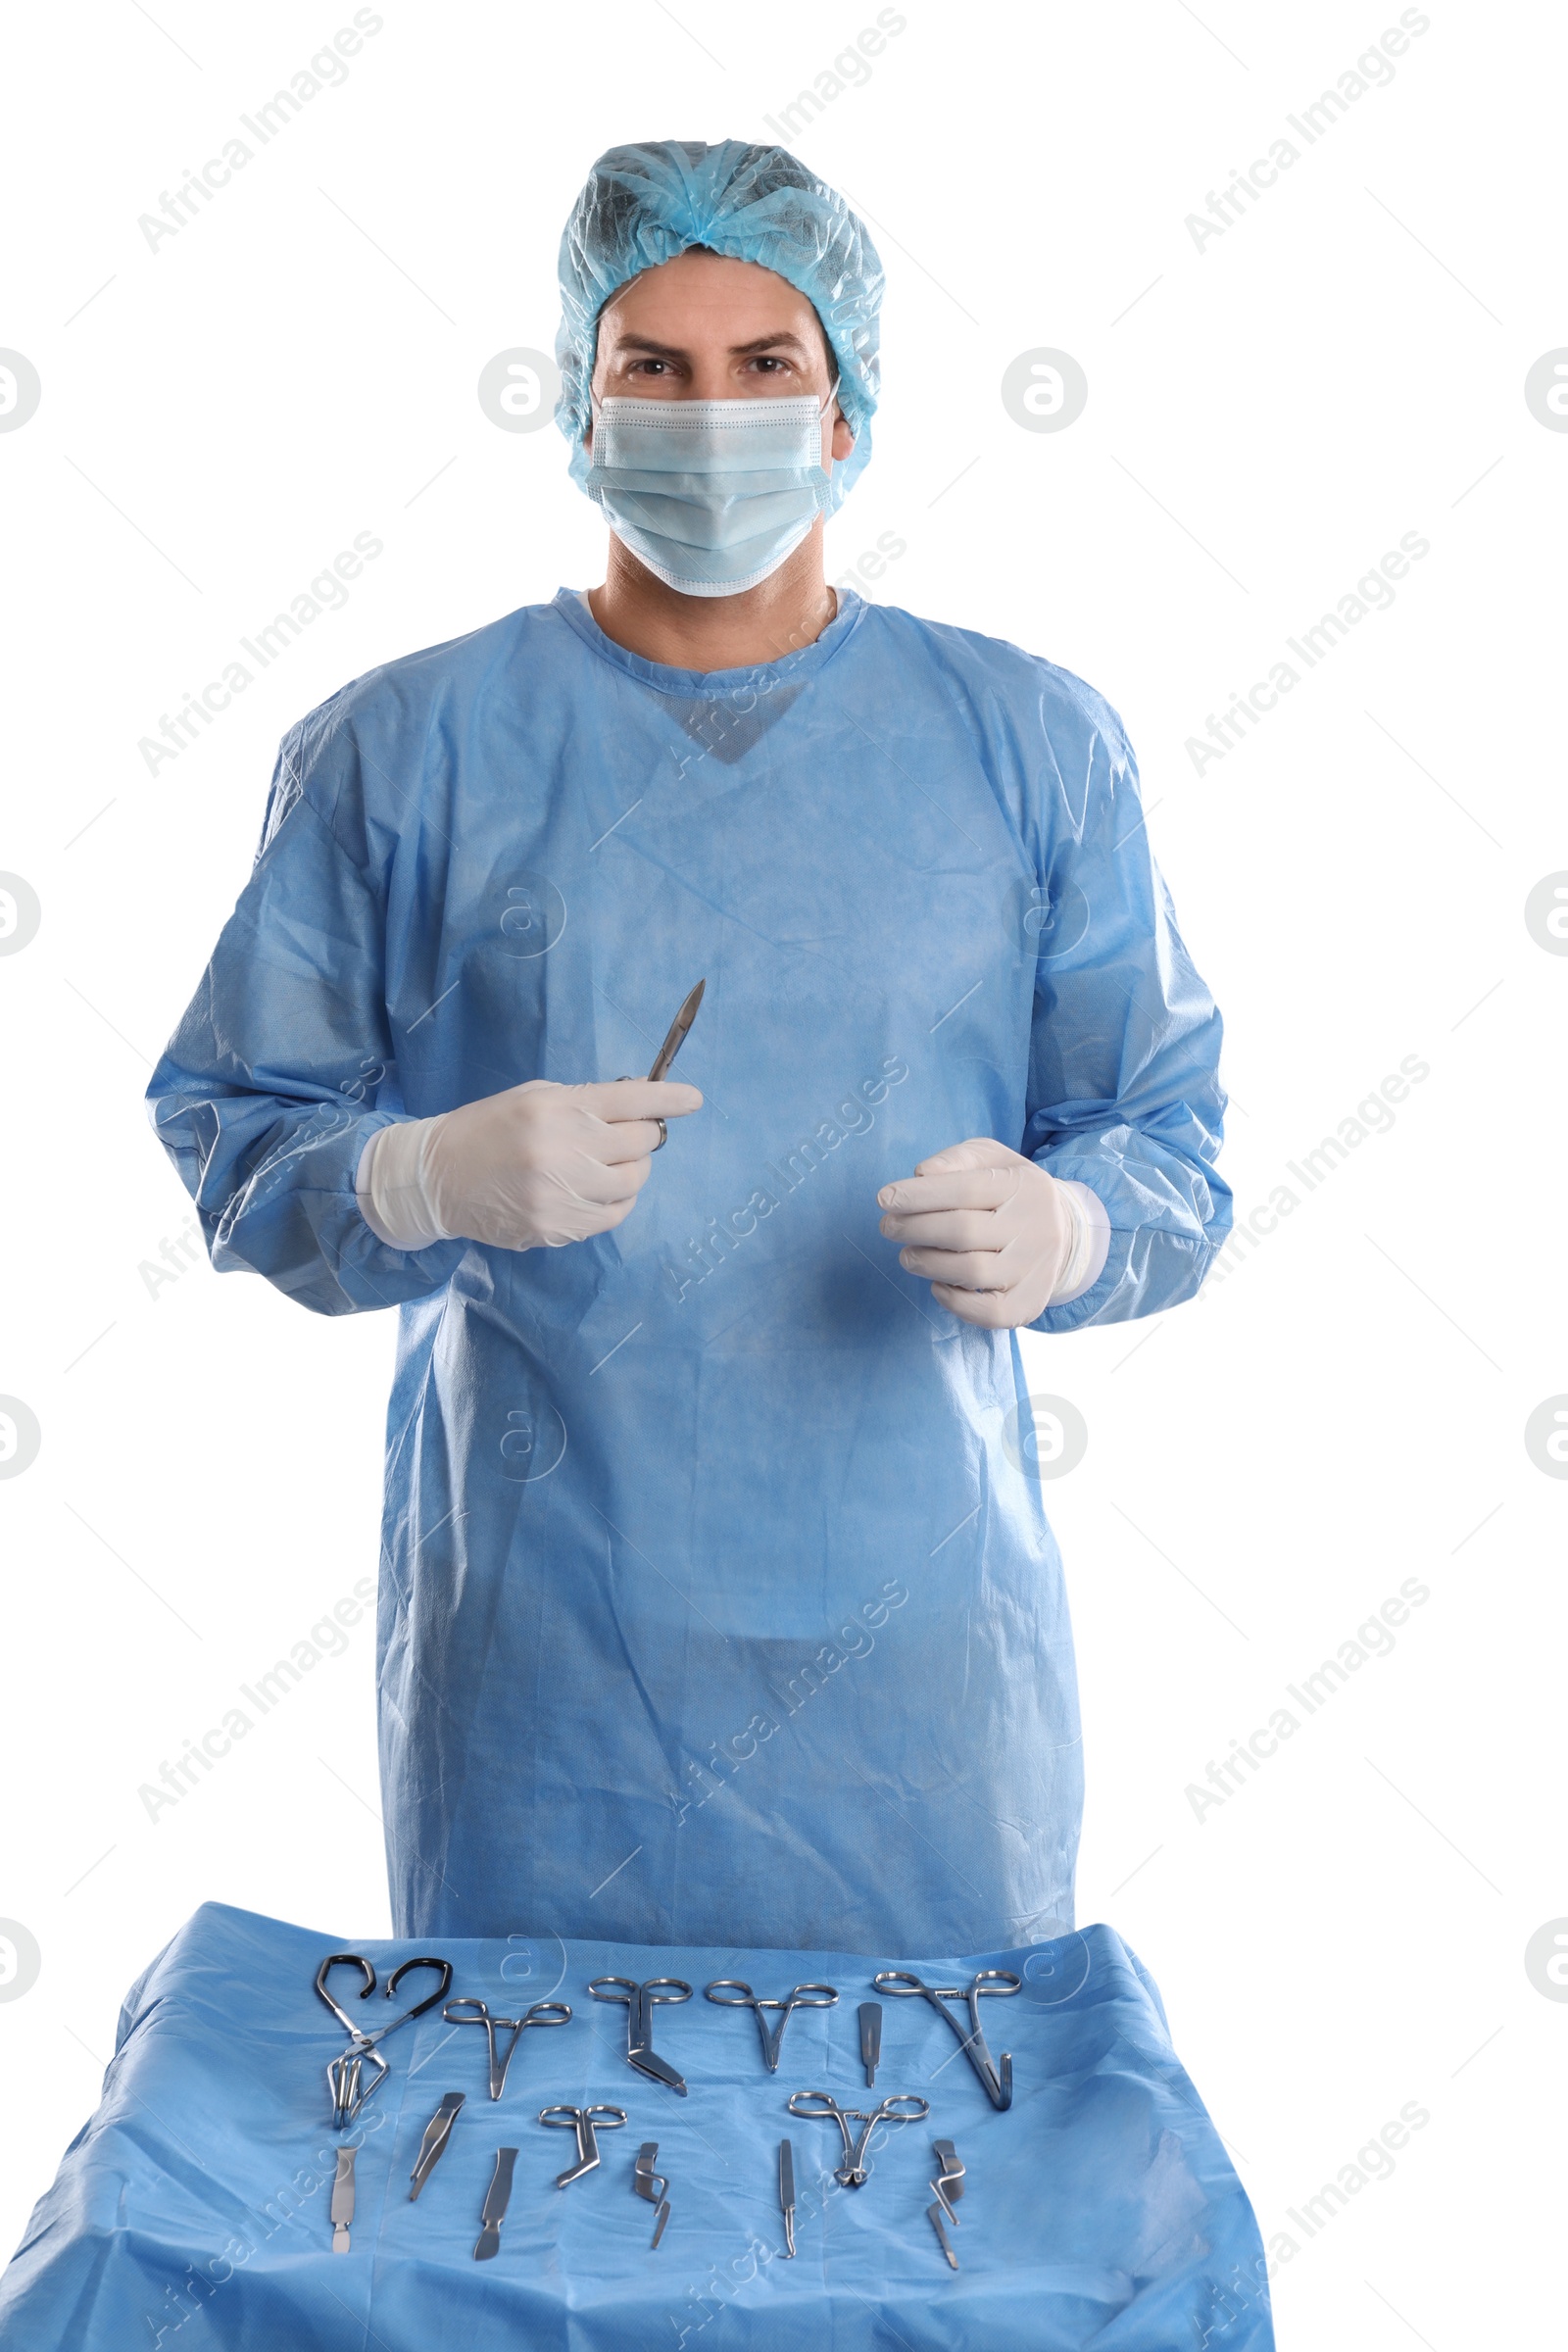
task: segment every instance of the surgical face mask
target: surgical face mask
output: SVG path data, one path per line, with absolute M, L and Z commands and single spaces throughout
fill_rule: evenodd
M 661 580 L 686 595 L 722 598 L 755 587 L 777 569 L 808 534 L 817 514 L 834 506 L 832 468 L 822 461 L 822 419 L 838 389 L 837 380 L 823 403 L 814 396 L 704 400 L 611 398 L 594 404 L 594 426 L 586 492 L 600 504 L 616 535 Z

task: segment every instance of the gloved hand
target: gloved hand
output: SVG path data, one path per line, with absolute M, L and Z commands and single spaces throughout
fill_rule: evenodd
M 699 1090 L 679 1082 L 626 1079 L 571 1086 L 546 1081 L 528 1082 L 430 1118 L 398 1122 L 375 1132 L 361 1158 L 355 1183 L 361 1208 L 373 1233 L 390 1247 L 412 1250 L 457 1237 L 514 1250 L 564 1246 L 615 1228 L 628 1216 L 651 1171 L 651 1153 L 660 1141 L 659 1121 L 683 1117 L 703 1106 Z
M 883 1235 L 902 1244 L 899 1262 L 907 1271 L 930 1279 L 935 1299 L 964 1321 L 988 1329 L 1015 1328 L 1032 1322 L 1049 1306 L 1082 1296 L 1101 1273 L 1108 1251 L 1109 1229 L 1103 1206 L 1088 1186 L 1057 1180 L 1038 1164 L 992 1139 L 976 1138 L 924 1158 L 912 1177 L 884 1186 L 878 1195 Z

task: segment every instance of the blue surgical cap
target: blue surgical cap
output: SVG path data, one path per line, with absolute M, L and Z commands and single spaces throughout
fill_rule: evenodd
M 783 148 L 730 140 L 711 146 L 697 142 L 658 141 L 612 148 L 596 162 L 564 231 L 558 265 L 564 314 L 556 347 L 563 381 L 556 420 L 572 445 L 571 476 L 584 484 L 590 464 L 585 446 L 599 317 L 608 302 L 629 279 L 696 246 L 771 270 L 812 302 L 840 372 L 838 400 L 856 439 L 851 456 L 834 468 L 834 508 L 870 459 L 869 426 L 879 387 L 878 321 L 884 279 L 879 258 L 862 223 L 837 193 Z

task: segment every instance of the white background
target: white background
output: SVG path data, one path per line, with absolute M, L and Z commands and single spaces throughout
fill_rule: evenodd
M 1561 2213 L 1559 2056 L 1568 2014 L 1527 1980 L 1524 1946 L 1568 1901 L 1546 1792 L 1561 1782 L 1562 1485 L 1526 1456 L 1526 1415 L 1568 1385 L 1558 1227 L 1564 960 L 1529 936 L 1525 897 L 1568 860 L 1561 757 L 1562 536 L 1568 442 L 1526 409 L 1526 369 L 1568 338 L 1561 241 L 1562 24 L 1540 10 L 1439 6 L 1397 65 L 1244 217 L 1199 251 L 1185 223 L 1399 16 L 1376 0 L 1285 11 L 1229 0 L 984 11 L 910 0 L 884 55 L 793 144 L 870 218 L 888 268 L 884 398 L 871 469 L 830 530 L 830 577 L 892 531 L 907 548 L 869 594 L 1021 642 L 1090 678 L 1125 715 L 1184 931 L 1228 1018 L 1229 1175 L 1245 1211 L 1290 1183 L 1301 1205 L 1199 1302 L 1153 1324 L 1024 1345 L 1032 1383 L 1087 1416 L 1088 1456 L 1048 1497 L 1068 1560 L 1084 1691 L 1088 1790 L 1079 1917 L 1115 1924 L 1162 1984 L 1177 2043 L 1276 2244 L 1282 2342 L 1440 2351 L 1540 2339 Z M 375 1565 L 381 1428 L 393 1319 L 316 1320 L 254 1279 L 146 1279 L 187 1206 L 143 1119 L 141 1089 L 248 869 L 279 732 L 352 674 L 600 574 L 603 523 L 566 478 L 560 436 L 498 431 L 474 392 L 498 350 L 554 343 L 558 232 L 593 156 L 624 138 L 756 136 L 876 15 L 868 0 L 738 14 L 712 0 L 566 10 L 389 3 L 360 57 L 183 230 L 151 252 L 136 224 L 352 16 L 329 0 L 254 10 L 93 0 L 14 26 L 1 173 L 14 243 L 0 331 L 42 374 L 39 413 L 0 442 L 8 697 L 1 864 L 38 892 L 42 928 L 0 971 L 8 1121 L 3 1389 L 39 1416 L 39 1458 L 1 1487 L 7 1788 L 0 1910 L 37 1937 L 42 1973 L 0 2016 L 7 2244 L 95 2098 L 121 1992 L 207 1896 L 356 1936 L 386 1933 L 368 1624 L 156 1824 L 136 1791 Z M 385 553 L 192 747 L 149 776 L 137 743 L 362 531 Z M 1409 531 L 1431 552 L 1239 748 L 1196 775 L 1185 743 Z M 1186 1791 L 1409 1577 L 1431 1597 L 1252 1780 L 1199 1820 Z M 1089 407 L 1065 432 L 1021 430 L 1000 402 L 1004 368 L 1035 347 L 1065 348 L 1088 372 Z M 1411 1054 L 1431 1074 L 1311 1197 L 1284 1171 Z M 1289 2216 L 1409 2101 L 1430 2113 L 1398 2160 L 1310 2238 Z

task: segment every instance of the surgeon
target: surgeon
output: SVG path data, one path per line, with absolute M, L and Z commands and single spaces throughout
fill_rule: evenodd
M 782 149 L 733 142 L 621 146 L 595 165 L 562 240 L 561 408 L 573 475 L 610 525 L 606 579 L 368 673 L 297 724 L 282 744 L 256 866 L 152 1086 L 153 1118 L 196 1200 L 216 1267 L 252 1269 L 326 1315 L 398 1306 L 402 1328 L 389 1413 L 377 1647 L 381 1762 L 395 1932 L 930 1953 L 1015 1944 L 1070 1927 L 1081 1802 L 1080 1731 L 1063 1571 L 1045 1517 L 1016 1330 L 1062 1334 L 1162 1310 L 1194 1296 L 1225 1233 L 1218 1015 L 1185 950 L 1148 847 L 1133 757 L 1116 714 L 1088 685 L 1032 654 L 827 587 L 822 529 L 870 459 L 882 272 L 866 231 L 838 195 Z M 707 988 L 674 1078 L 639 1078 L 697 980 Z M 953 379 L 921 384 L 935 453 L 974 392 Z

